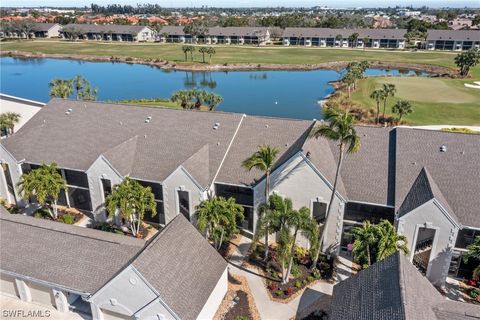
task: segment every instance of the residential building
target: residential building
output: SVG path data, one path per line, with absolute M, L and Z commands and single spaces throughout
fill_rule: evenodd
M 406 29 L 341 29 L 319 28 L 285 28 L 283 35 L 283 42 L 284 46 L 297 45 L 305 46 L 334 47 L 380 48 L 405 49 L 405 39 Z M 352 41 L 348 39 L 354 34 L 358 36 L 356 40 Z
M 29 37 L 32 38 L 50 38 L 59 37 L 60 33 L 61 25 L 56 23 L 33 23 L 31 29 Z M 14 25 L 6 27 L 7 26 L 0 26 L 0 38 L 28 38 L 24 31 L 20 30 L 16 30 Z
M 420 274 L 404 255 L 396 253 L 376 263 L 355 275 L 335 285 L 333 290 L 332 305 L 330 320 L 416 320 L 420 319 L 439 320 L 468 320 L 480 318 L 480 306 L 463 302 L 449 300 L 445 297 Z
M 192 43 L 215 44 L 248 44 L 265 45 L 271 42 L 269 29 L 265 27 L 213 27 L 209 28 L 205 35 L 196 36 L 185 34 L 183 26 L 164 26 L 159 32 L 158 41 L 162 42 L 179 43 Z
M 20 115 L 20 121 L 15 125 L 14 130 L 18 130 L 45 105 L 44 103 L 16 97 L 0 93 L 0 114 L 10 112 L 16 113 Z M 7 132 L 0 132 L 0 137 L 6 136 Z
M 75 311 L 97 320 L 129 319 L 212 319 L 227 291 L 227 263 L 183 216 L 176 217 L 148 242 L 143 240 L 107 232 L 9 213 L 0 205 L 1 248 L 0 253 L 0 288 L 2 294 L 17 297 L 24 301 L 53 306 L 60 312 Z
M 137 42 L 153 41 L 155 36 L 155 31 L 146 26 L 130 25 L 121 25 L 107 24 L 103 25 L 89 24 L 70 24 L 63 26 L 60 32 L 61 37 L 67 39 L 94 40 L 117 41 L 133 41 Z
M 335 175 L 338 152 L 337 142 L 308 138 L 312 128 L 322 122 L 263 117 L 217 112 L 207 112 L 53 99 L 20 130 L 2 141 L 0 156 L 3 170 L 0 182 L 0 195 L 9 202 L 26 206 L 15 187 L 22 174 L 44 163 L 56 162 L 67 182 L 68 191 L 59 195 L 59 204 L 79 208 L 99 221 L 106 220 L 104 201 L 113 186 L 127 176 L 154 190 L 158 216 L 146 216 L 146 221 L 164 226 L 180 213 L 195 224 L 194 207 L 210 196 L 234 197 L 244 208 L 245 219 L 239 224 L 244 235 L 252 236 L 256 226 L 258 206 L 265 201 L 265 177 L 262 171 L 244 169 L 241 162 L 257 150 L 259 145 L 267 144 L 279 149 L 278 159 L 271 173 L 271 192 L 291 198 L 296 208 L 306 206 L 318 222 L 325 224 L 324 249 L 334 254 L 344 254 L 352 240 L 349 230 L 367 220 L 376 223 L 385 218 L 395 224 L 399 232 L 407 237 L 411 253 L 408 258 L 424 271 L 431 282 L 441 285 L 448 276 L 470 277 L 473 267 L 463 263 L 461 256 L 480 228 L 480 197 L 480 137 L 475 135 L 406 128 L 384 128 L 361 126 L 356 128 L 361 140 L 360 152 L 345 155 L 330 215 L 327 219 L 326 214 Z
M 480 30 L 428 30 L 428 35 L 426 41 L 426 49 L 431 50 L 459 50 L 480 49 Z

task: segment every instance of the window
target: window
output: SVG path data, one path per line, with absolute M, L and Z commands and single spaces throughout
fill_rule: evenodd
M 314 203 L 313 201 L 312 211 L 312 215 L 315 220 L 319 223 L 323 223 L 325 221 L 327 209 L 327 203 L 323 202 L 315 201 Z
M 112 192 L 112 188 L 111 181 L 107 179 L 103 179 L 103 177 L 101 180 L 103 192 L 104 197 L 104 201 Z
M 177 194 L 179 213 L 183 214 L 190 222 L 190 209 L 189 192 L 187 191 L 179 191 L 181 190 L 177 191 Z
M 83 172 L 64 169 L 65 177 L 68 185 L 72 186 L 76 186 L 84 188 L 88 188 L 88 180 L 87 175 Z
M 68 194 L 70 206 L 81 210 L 91 211 L 91 203 L 90 194 L 88 190 L 76 188 L 68 188 Z

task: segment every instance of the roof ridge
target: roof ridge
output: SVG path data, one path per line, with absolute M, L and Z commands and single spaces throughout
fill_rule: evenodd
M 401 299 L 401 304 L 404 318 L 406 319 L 407 318 L 406 311 L 406 307 L 408 303 L 407 300 L 406 288 L 407 288 L 405 281 L 405 277 L 403 265 L 404 261 L 402 261 L 401 253 L 396 251 L 395 256 L 396 254 L 396 259 L 398 259 L 398 265 L 397 263 L 398 269 L 399 283 L 399 287 Z

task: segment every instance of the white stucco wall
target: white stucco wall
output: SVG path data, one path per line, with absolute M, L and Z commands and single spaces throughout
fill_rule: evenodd
M 194 222 L 194 214 L 195 208 L 202 200 L 206 199 L 206 192 L 202 190 L 200 186 L 195 182 L 190 174 L 180 165 L 172 174 L 166 178 L 162 184 L 164 200 L 165 219 L 166 225 L 179 213 L 177 193 L 178 190 L 187 191 L 189 192 L 189 198 L 191 221 Z
M 46 104 L 43 103 L 24 99 L 3 94 L 0 94 L 0 113 L 11 112 L 19 113 L 21 117 L 18 124 L 16 124 L 14 130 L 17 131 L 29 120 Z
M 440 205 L 435 200 L 431 200 L 426 203 L 406 214 L 398 219 L 398 232 L 406 236 L 410 252 L 409 258 L 412 262 L 416 243 L 416 238 L 417 230 L 422 227 L 436 229 L 431 255 L 427 271 L 427 278 L 433 283 L 439 285 L 443 284 L 447 275 L 451 259 L 451 251 L 454 246 L 458 231 L 458 227 L 451 217 L 441 209 Z
M 312 210 L 313 202 L 318 201 L 328 203 L 331 196 L 332 188 L 328 183 L 303 155 L 299 153 L 271 174 L 271 192 L 291 199 L 295 210 L 304 206 Z M 339 249 L 334 245 L 340 242 L 341 232 L 341 224 L 343 217 L 343 204 L 340 198 L 336 196 L 332 205 L 332 209 L 326 223 L 324 242 L 323 249 L 334 246 L 334 253 Z M 263 181 L 255 187 L 255 209 L 260 204 L 265 201 L 264 196 L 265 181 Z M 302 236 L 298 244 L 308 247 L 307 242 Z M 256 226 L 257 214 L 255 210 L 255 228 Z
M 8 164 L 13 184 L 16 186 L 19 181 L 22 174 L 21 166 L 20 166 L 15 158 L 8 152 L 4 146 L 0 144 L 0 162 Z M 2 169 L 0 172 L 0 197 L 7 199 L 8 203 L 13 203 L 16 201 L 9 194 L 7 190 L 6 178 Z M 18 192 L 17 188 L 15 186 L 14 190 L 17 201 L 22 202 L 21 197 Z
M 123 178 L 119 172 L 115 170 L 107 160 L 101 155 L 90 167 L 86 172 L 88 179 L 91 200 L 92 202 L 92 209 L 94 213 L 95 220 L 100 221 L 104 221 L 106 217 L 105 212 L 104 202 L 105 202 L 101 180 L 102 178 L 110 180 L 112 187 L 117 184 L 122 182 Z
M 56 24 L 56 25 L 49 29 L 47 35 L 48 33 L 48 38 L 54 37 L 58 37 L 60 36 L 60 32 L 61 26 L 60 24 Z
M 227 267 L 211 293 L 206 303 L 197 318 L 199 320 L 208 320 L 213 319 L 215 314 L 224 298 L 228 290 L 228 269 Z
M 107 310 L 125 315 L 131 316 L 141 308 L 149 303 L 157 297 L 156 293 L 133 266 L 128 266 L 106 284 L 89 299 L 89 302 L 102 309 Z

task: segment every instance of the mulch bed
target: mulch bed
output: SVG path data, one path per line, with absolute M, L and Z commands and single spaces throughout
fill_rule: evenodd
M 238 302 L 236 302 L 236 304 L 234 299 L 234 304 L 232 308 L 225 314 L 224 319 L 227 320 L 236 320 L 237 317 L 244 317 L 248 319 L 249 319 L 253 318 L 250 312 L 250 308 L 247 295 L 245 291 L 240 290 L 235 292 L 237 299 L 238 297 Z

